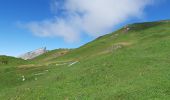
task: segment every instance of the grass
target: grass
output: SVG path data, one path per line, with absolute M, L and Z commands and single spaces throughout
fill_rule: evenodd
M 36 63 L 34 67 L 17 67 L 20 65 L 14 65 L 14 67 L 8 67 L 4 69 L 0 69 L 0 76 L 1 80 L 0 87 L 0 100 L 169 100 L 170 98 L 170 50 L 170 22 L 154 22 L 150 23 L 146 23 L 127 25 L 131 28 L 128 32 L 123 28 L 115 32 L 101 37 L 79 48 L 70 51 L 63 55 L 59 56 L 52 56 L 54 57 L 46 62 L 54 62 L 47 65 L 36 66 Z M 45 59 L 50 58 L 53 53 L 49 54 L 46 54 L 41 57 L 34 59 L 34 62 L 47 63 L 42 61 Z M 73 62 L 77 61 L 79 62 L 69 67 L 69 62 Z M 25 75 L 26 81 L 22 81 L 21 76 Z M 56 66 L 56 64 L 61 63 L 67 63 L 68 64 L 60 65 L 60 64 Z M 44 73 L 36 76 L 39 73 Z M 118 44 L 120 47 L 116 48 Z
M 58 49 L 49 51 L 48 52 L 33 59 L 30 61 L 34 61 L 39 63 L 43 61 L 44 62 L 49 62 L 53 59 L 57 57 L 63 56 L 69 52 L 70 51 L 72 50 L 70 49 Z

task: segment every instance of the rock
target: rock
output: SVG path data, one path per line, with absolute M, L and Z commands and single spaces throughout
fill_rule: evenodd
M 77 61 L 73 62 L 68 65 L 71 66 L 79 62 Z
M 124 28 L 124 32 L 127 33 L 129 31 L 130 31 L 131 28 L 129 26 L 125 26 Z
M 24 59 L 25 60 L 32 59 L 43 54 L 47 52 L 46 47 L 38 49 L 37 49 L 33 51 L 26 53 L 18 57 Z
M 123 47 L 122 45 L 116 44 L 118 45 L 114 45 L 113 44 L 112 49 L 115 50 L 119 49 Z
M 23 75 L 22 77 L 22 81 L 25 81 L 25 77 Z

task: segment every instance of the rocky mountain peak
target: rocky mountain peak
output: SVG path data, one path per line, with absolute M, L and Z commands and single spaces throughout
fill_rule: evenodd
M 42 47 L 44 48 L 40 48 L 26 53 L 18 57 L 24 59 L 25 60 L 32 59 L 47 52 L 46 47 Z

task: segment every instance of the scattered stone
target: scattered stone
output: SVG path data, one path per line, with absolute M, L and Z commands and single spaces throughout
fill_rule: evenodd
M 112 50 L 116 50 L 122 48 L 123 46 L 119 44 L 115 45 L 113 45 L 112 48 Z
M 127 26 L 126 31 L 129 31 L 131 29 L 128 27 Z
M 65 65 L 68 63 L 63 63 L 61 64 L 56 64 L 56 66 Z
M 68 65 L 71 66 L 75 64 L 79 62 L 78 61 L 74 61 L 76 62 L 72 62 L 72 63 Z
M 22 81 L 25 81 L 25 77 L 23 75 L 22 77 Z
M 38 74 L 33 74 L 36 76 L 46 74 L 44 73 L 36 73 Z
M 125 34 L 127 32 L 131 29 L 129 26 L 125 26 L 124 29 Z
M 42 75 L 49 71 L 50 70 L 45 70 L 44 72 L 40 73 L 33 74 L 36 76 Z
M 115 39 L 116 38 L 120 35 L 116 33 L 112 35 L 111 38 Z

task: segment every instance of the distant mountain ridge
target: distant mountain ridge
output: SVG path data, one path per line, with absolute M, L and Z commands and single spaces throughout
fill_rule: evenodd
M 18 57 L 23 59 L 26 60 L 32 59 L 45 53 L 49 50 L 46 49 L 46 47 L 42 47 L 44 48 L 40 48 L 30 52 L 24 54 Z

